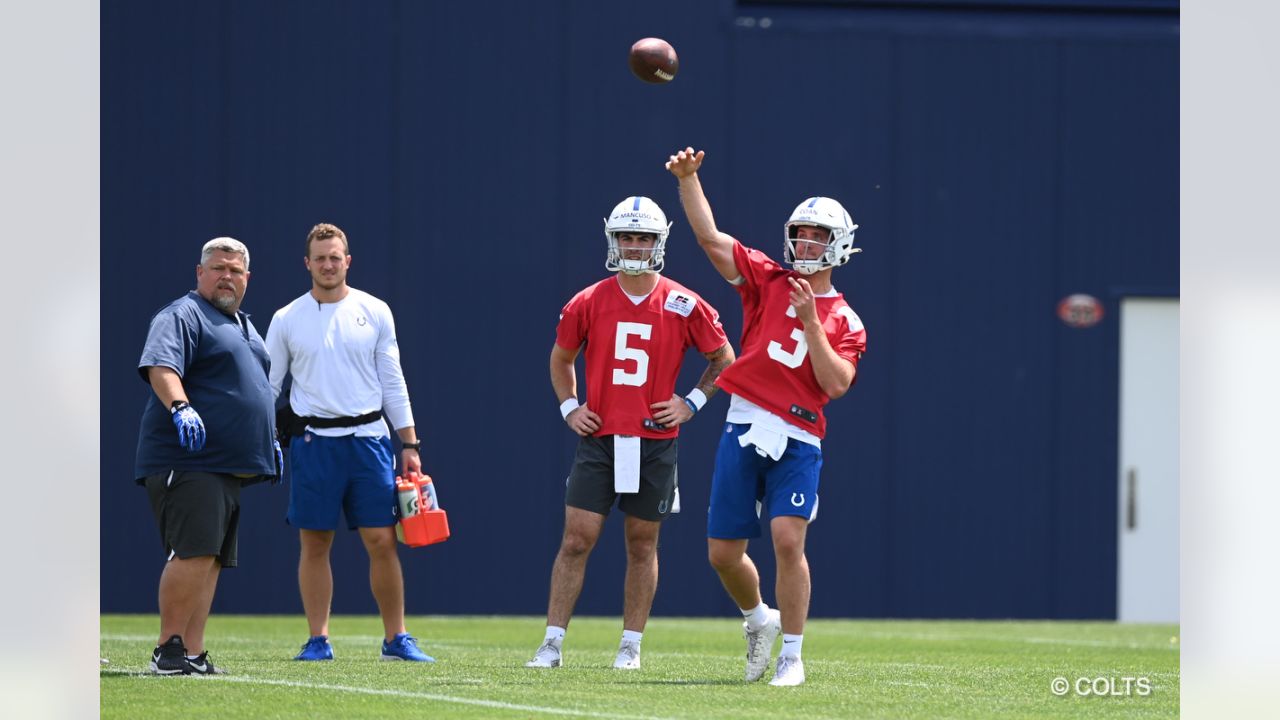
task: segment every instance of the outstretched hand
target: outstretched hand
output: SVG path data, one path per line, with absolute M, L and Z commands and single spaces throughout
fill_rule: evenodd
M 665 166 L 672 174 L 678 178 L 688 177 L 698 171 L 705 156 L 705 151 L 695 151 L 691 146 L 670 156 Z

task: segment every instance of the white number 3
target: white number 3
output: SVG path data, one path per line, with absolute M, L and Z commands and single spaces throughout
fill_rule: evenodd
M 779 341 L 771 341 L 767 348 L 768 354 L 772 359 L 792 369 L 799 367 L 803 362 L 807 354 L 808 347 L 804 334 L 803 328 L 794 328 L 789 336 L 797 342 L 795 349 L 790 352 L 785 351 Z M 795 318 L 796 312 L 793 306 L 788 305 L 786 313 L 788 317 Z
M 641 323 L 619 322 L 616 329 L 615 342 L 615 359 L 622 361 L 634 360 L 637 368 L 632 373 L 620 368 L 613 369 L 612 382 L 616 385 L 641 386 L 646 382 L 649 362 L 649 355 L 643 350 L 627 346 L 629 337 L 636 336 L 645 341 L 650 339 L 653 325 Z
M 792 352 L 786 352 L 778 341 L 771 341 L 767 349 L 769 356 L 776 361 L 792 369 L 799 367 L 804 361 L 808 348 L 803 328 L 794 328 L 789 336 L 798 343 Z M 844 317 L 851 330 L 861 329 L 861 323 L 851 308 L 846 305 L 839 308 L 836 313 Z M 795 308 L 789 305 L 787 309 L 787 317 L 796 318 Z

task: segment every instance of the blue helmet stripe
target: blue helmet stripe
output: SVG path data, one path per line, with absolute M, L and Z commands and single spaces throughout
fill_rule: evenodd
M 637 196 L 632 199 L 634 200 L 633 207 L 633 211 L 637 211 L 640 210 L 640 203 L 641 197 Z
M 811 208 L 815 207 L 816 203 L 819 198 L 815 197 L 816 198 L 812 198 L 810 202 L 808 203 L 807 207 Z

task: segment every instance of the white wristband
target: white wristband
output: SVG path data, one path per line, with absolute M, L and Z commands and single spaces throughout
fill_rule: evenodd
M 579 403 L 576 397 L 571 397 L 560 404 L 560 411 L 563 418 L 567 419 L 567 417 L 571 412 L 579 407 Z
M 698 410 L 701 410 L 707 401 L 707 397 L 703 391 L 696 387 L 685 396 L 685 397 L 695 405 Z

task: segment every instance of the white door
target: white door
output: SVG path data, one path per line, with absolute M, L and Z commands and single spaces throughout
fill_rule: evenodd
M 1177 298 L 1123 298 L 1120 313 L 1120 402 L 1119 475 L 1118 620 L 1131 622 L 1179 622 L 1179 306 Z

